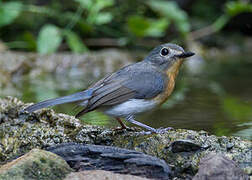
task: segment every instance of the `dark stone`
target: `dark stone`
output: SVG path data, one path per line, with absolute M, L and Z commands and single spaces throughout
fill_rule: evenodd
M 203 147 L 189 140 L 178 140 L 173 142 L 172 142 L 171 146 L 171 150 L 173 153 L 184 152 L 189 152 L 196 151 L 201 149 L 205 149 L 209 147 L 207 146 L 208 147 Z
M 229 180 L 249 180 L 249 176 L 243 172 L 243 170 L 233 161 L 221 154 L 219 154 L 211 153 L 201 159 L 198 172 L 194 177 L 193 180 L 224 180 L 222 179 Z
M 171 172 L 169 167 L 164 161 L 152 156 L 147 155 L 141 152 L 137 152 L 137 151 L 108 146 L 94 145 L 83 144 L 71 143 L 66 143 L 48 148 L 47 150 L 56 154 L 60 156 L 74 169 L 78 171 L 89 170 L 102 170 L 111 171 L 117 173 L 126 174 L 130 174 L 149 178 L 162 179 L 169 179 Z
M 228 143 L 226 146 L 226 147 L 228 151 L 232 149 L 234 146 L 234 144 L 232 143 Z

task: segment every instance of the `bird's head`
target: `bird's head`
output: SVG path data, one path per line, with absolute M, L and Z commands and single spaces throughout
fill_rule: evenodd
M 150 62 L 152 65 L 156 66 L 162 70 L 167 70 L 172 67 L 179 64 L 179 65 L 183 62 L 184 58 L 190 57 L 194 55 L 196 53 L 190 52 L 185 52 L 183 48 L 175 44 L 169 43 L 165 44 L 163 44 L 153 49 L 150 53 L 145 59 L 144 61 Z

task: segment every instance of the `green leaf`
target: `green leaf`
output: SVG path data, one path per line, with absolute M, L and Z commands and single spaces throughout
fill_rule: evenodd
M 147 18 L 140 16 L 132 16 L 128 18 L 128 27 L 130 32 L 139 37 L 149 36 L 150 37 L 159 37 L 163 36 L 165 31 L 167 28 L 169 24 L 169 20 L 168 22 L 167 19 L 164 18 L 160 19 L 153 19 Z
M 57 26 L 49 24 L 43 26 L 39 33 L 37 43 L 37 49 L 40 54 L 47 54 L 54 53 L 58 48 L 61 43 L 62 39 L 62 35 L 59 28 Z
M 83 7 L 85 9 L 90 9 L 93 4 L 92 0 L 74 0 L 79 3 L 80 3 L 81 7 Z
M 177 6 L 176 2 L 171 1 L 155 0 L 150 0 L 152 1 L 148 1 L 149 6 L 155 11 L 158 13 L 163 15 L 164 16 L 174 20 L 183 18 L 184 14 L 182 13 L 183 11 Z
M 149 28 L 151 24 L 150 23 L 146 18 L 139 16 L 130 16 L 128 19 L 127 25 L 128 24 L 129 31 L 139 37 L 143 37 L 147 35 L 148 31 L 148 27 Z
M 112 18 L 113 18 L 111 14 L 112 13 L 106 12 L 108 13 L 103 12 L 105 13 L 101 13 L 97 14 L 95 21 L 96 26 L 97 25 L 100 25 L 105 24 L 111 22 Z
M 241 13 L 246 12 L 252 12 L 252 3 L 251 3 L 244 1 L 230 1 L 232 2 L 227 2 L 226 5 L 226 10 L 227 14 L 229 14 L 231 16 L 235 16 Z
M 27 49 L 32 51 L 36 51 L 36 39 L 31 32 L 27 31 L 23 33 L 21 37 L 21 38 L 25 43 L 26 41 L 27 47 Z
M 4 3 L 0 2 L 0 27 L 3 26 L 10 24 L 18 17 L 21 12 L 22 8 L 22 4 L 21 2 L 17 2 L 13 1 L 14 2 L 8 2 Z
M 105 8 L 106 8 L 113 5 L 114 4 L 114 0 L 96 0 L 96 3 L 94 3 L 94 8 L 96 12 L 98 12 Z
M 190 25 L 188 21 L 188 17 L 185 11 L 181 10 L 176 3 L 177 2 L 172 1 L 154 0 L 150 0 L 147 4 L 155 11 L 161 15 L 162 16 L 167 18 L 167 21 L 172 21 L 176 26 L 181 33 L 186 33 L 190 31 Z
M 65 30 L 64 34 L 66 37 L 66 41 L 69 47 L 72 51 L 72 52 L 77 53 L 82 53 L 88 51 L 87 47 L 83 44 L 80 38 L 77 34 L 72 31 L 68 31 L 70 30 L 66 31 Z
M 161 19 L 155 20 L 151 20 L 151 24 L 147 31 L 148 36 L 155 37 L 162 37 L 164 35 L 165 31 L 169 25 L 169 21 L 166 20 L 168 19 L 163 18 Z
M 107 7 L 112 6 L 114 4 L 114 0 L 94 0 L 96 1 L 88 0 L 74 0 L 79 3 L 80 3 L 80 4 L 83 8 L 93 12 L 97 13 L 103 9 Z
M 179 32 L 180 32 L 184 34 L 189 32 L 190 30 L 190 25 L 186 20 L 184 21 L 178 21 L 176 24 L 177 29 L 178 27 Z

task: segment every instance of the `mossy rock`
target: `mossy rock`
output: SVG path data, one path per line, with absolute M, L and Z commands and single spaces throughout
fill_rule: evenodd
M 38 149 L 33 149 L 28 153 L 16 159 L 11 162 L 4 165 L 0 168 L 0 179 L 6 180 L 19 179 L 17 180 L 38 179 L 43 180 L 52 179 L 57 180 L 62 179 L 68 174 L 73 171 L 63 159 L 55 154 L 54 154 L 50 152 Z
M 163 134 L 148 134 L 137 131 L 126 131 L 128 130 L 117 131 L 102 127 L 86 125 L 79 122 L 79 120 L 71 116 L 63 114 L 58 114 L 51 110 L 47 109 L 39 110 L 34 113 L 20 113 L 21 110 L 28 106 L 16 98 L 8 97 L 0 100 L 0 160 L 2 164 L 18 155 L 25 153 L 34 148 L 40 148 L 44 149 L 50 146 L 66 142 L 72 142 L 90 144 L 108 145 L 140 151 L 150 155 L 155 156 L 166 161 L 180 177 L 185 177 L 188 175 L 194 175 L 198 170 L 199 163 L 202 157 L 210 153 L 220 153 L 233 160 L 248 174 L 252 175 L 252 168 L 251 159 L 252 153 L 251 146 L 252 142 L 248 140 L 244 140 L 238 137 L 215 136 L 203 131 L 196 131 L 181 129 L 172 129 Z

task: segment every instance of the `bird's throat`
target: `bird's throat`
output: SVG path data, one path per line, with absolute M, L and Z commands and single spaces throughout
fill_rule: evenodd
M 181 59 L 177 60 L 171 65 L 173 66 L 171 66 L 166 70 L 166 74 L 170 77 L 172 76 L 172 77 L 176 78 L 177 75 L 179 71 L 181 64 L 182 66 L 183 60 L 179 60 Z
M 156 97 L 155 96 L 155 100 L 159 103 L 157 104 L 161 104 L 165 102 L 173 91 L 175 84 L 176 77 L 179 71 L 179 69 L 181 65 L 184 62 L 181 60 L 177 60 L 179 61 L 174 62 L 172 66 L 168 69 L 166 70 L 166 74 L 168 78 L 167 84 L 166 87 L 163 92 Z

